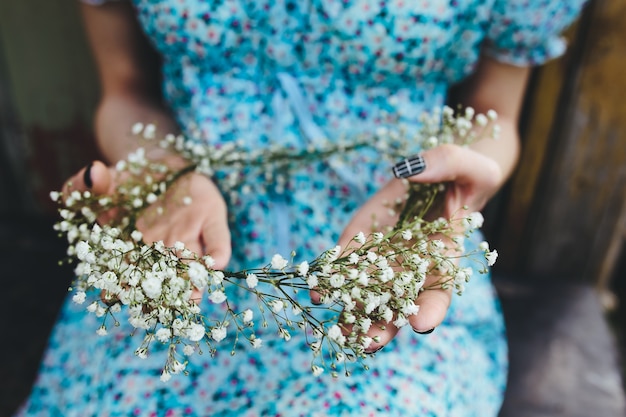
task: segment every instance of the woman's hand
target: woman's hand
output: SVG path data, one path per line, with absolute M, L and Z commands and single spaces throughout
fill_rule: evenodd
M 493 159 L 471 149 L 453 145 L 444 145 L 421 153 L 426 163 L 426 169 L 418 175 L 408 178 L 410 182 L 431 183 L 447 183 L 444 199 L 443 212 L 435 214 L 449 219 L 457 218 L 482 209 L 490 197 L 495 193 L 502 182 L 503 175 L 499 166 Z M 358 232 L 366 233 L 373 230 L 373 220 L 375 220 L 375 229 L 379 230 L 395 225 L 398 220 L 398 215 L 389 209 L 391 205 L 406 194 L 406 187 L 401 180 L 392 180 L 369 200 L 355 215 L 342 234 L 339 243 L 344 248 Z M 421 293 L 416 302 L 419 307 L 419 312 L 409 317 L 409 322 L 414 331 L 421 333 L 431 331 L 443 321 L 451 302 L 451 290 L 431 289 Z M 375 351 L 386 345 L 399 331 L 392 323 L 379 323 L 372 325 L 368 335 L 378 341 L 371 344 L 368 351 Z M 439 280 L 441 276 L 428 276 L 425 287 Z
M 142 232 L 144 241 L 148 243 L 161 241 L 170 248 L 178 241 L 184 243 L 185 247 L 199 255 L 209 254 L 215 261 L 215 268 L 222 269 L 226 267 L 231 255 L 230 233 L 227 221 L 227 210 L 225 202 L 216 185 L 204 175 L 192 172 L 173 183 L 162 198 L 144 210 L 137 222 L 137 229 Z M 80 171 L 66 182 L 63 189 L 65 195 L 74 190 L 84 191 L 90 190 L 97 195 L 113 195 L 119 182 L 117 170 L 97 161 Z M 115 213 L 105 213 L 98 218 L 98 223 L 107 223 Z M 192 200 L 186 204 L 182 201 L 188 198 Z M 194 299 L 200 295 L 196 292 L 192 295 Z

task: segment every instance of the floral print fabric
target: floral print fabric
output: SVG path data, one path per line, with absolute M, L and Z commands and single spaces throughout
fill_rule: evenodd
M 565 46 L 558 34 L 577 14 L 584 1 L 526 0 L 134 0 L 134 5 L 145 31 L 164 58 L 164 94 L 190 141 L 215 144 L 237 140 L 243 150 L 279 145 L 302 150 L 321 146 L 323 139 L 346 138 L 399 122 L 416 128 L 419 114 L 444 104 L 448 87 L 470 74 L 482 53 L 515 65 L 536 65 L 561 54 Z M 497 415 L 504 394 L 507 366 L 505 333 L 501 313 L 488 276 L 476 274 L 462 297 L 455 297 L 445 322 L 430 335 L 418 335 L 405 328 L 386 348 L 368 361 L 369 372 L 354 365 L 352 377 L 311 376 L 310 367 L 311 353 L 302 336 L 296 335 L 287 343 L 277 337 L 272 326 L 264 331 L 264 346 L 257 351 L 238 344 L 232 357 L 233 336 L 224 340 L 216 357 L 196 354 L 190 358 L 189 377 L 174 377 L 167 385 L 158 381 L 165 352 L 156 352 L 143 361 L 133 355 L 142 335 L 130 336 L 131 328 L 121 315 L 119 327 L 103 338 L 94 333 L 100 324 L 68 300 L 60 316 L 31 396 L 19 416 L 434 416 L 486 417 Z M 263 192 L 242 192 L 263 189 L 264 178 L 244 172 L 241 188 L 223 190 L 229 202 L 233 247 L 232 269 L 263 265 L 277 252 L 287 257 L 293 248 L 298 259 L 310 259 L 333 245 L 356 209 L 390 178 L 389 164 L 372 151 L 364 150 L 347 156 L 348 161 L 331 158 L 306 164 L 286 175 L 284 183 L 271 185 Z M 244 308 L 255 302 L 233 289 L 228 297 Z M 480 235 L 467 242 L 468 251 L 478 246 Z M 214 307 L 206 300 L 201 307 L 208 312 Z M 305 302 L 308 294 L 297 295 Z

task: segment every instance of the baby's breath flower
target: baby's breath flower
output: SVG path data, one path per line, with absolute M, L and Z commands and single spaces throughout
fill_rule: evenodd
M 227 331 L 225 327 L 221 326 L 217 327 L 214 327 L 211 331 L 211 338 L 217 342 L 219 342 L 225 338 L 227 334 Z
M 308 274 L 309 268 L 309 263 L 306 261 L 304 261 L 299 264 L 297 269 L 300 276 L 304 277 Z
M 224 302 L 227 298 L 223 291 L 219 290 L 215 290 L 208 296 L 209 300 L 215 304 L 220 304 Z
M 168 371 L 164 369 L 162 372 L 161 377 L 160 375 L 160 380 L 165 383 L 166 382 L 167 382 L 171 379 L 171 375 Z
M 498 256 L 498 254 L 497 250 L 493 250 L 493 251 L 485 253 L 485 258 L 487 259 L 488 263 L 489 266 L 493 266 L 495 263 Z
M 135 230 L 131 232 L 131 238 L 136 242 L 142 241 L 143 235 L 140 231 L 136 230 Z
M 258 279 L 257 275 L 253 273 L 250 273 L 246 275 L 246 282 L 249 288 L 253 289 L 254 288 L 258 285 Z
M 187 331 L 187 336 L 190 340 L 194 342 L 199 341 L 203 339 L 205 335 L 205 329 L 203 325 L 201 324 L 195 323 L 191 323 L 189 328 Z
M 271 267 L 274 269 L 278 270 L 282 270 L 287 266 L 288 262 L 287 260 L 283 258 L 280 254 L 275 254 L 272 258 L 271 263 Z
M 321 367 L 316 365 L 311 366 L 311 370 L 314 376 L 318 377 L 319 376 L 324 372 L 324 368 Z
M 259 349 L 262 345 L 262 340 L 261 338 L 253 337 L 250 340 L 251 346 L 252 344 L 253 349 Z
M 253 319 L 253 312 L 251 309 L 247 309 L 243 312 L 242 317 L 244 323 L 248 323 L 252 321 Z
M 85 292 L 83 291 L 77 291 L 72 298 L 75 303 L 78 304 L 82 304 L 85 302 L 86 296 Z
M 229 143 L 217 148 L 186 140 L 181 136 L 167 135 L 157 143 L 164 148 L 180 153 L 191 162 L 185 171 L 175 172 L 163 165 L 147 159 L 145 149 L 139 148 L 116 165 L 120 178 L 130 178 L 117 186 L 115 194 L 97 197 L 90 192 L 50 193 L 59 206 L 60 221 L 54 227 L 68 239 L 68 256 L 77 258 L 73 301 L 84 304 L 89 290 L 98 290 L 103 298 L 89 304 L 85 310 L 101 319 L 98 334 L 107 334 L 106 322 L 123 308 L 127 310 L 131 326 L 146 331 L 142 344 L 135 352 L 139 357 L 146 358 L 154 340 L 168 345 L 168 356 L 161 375 L 164 381 L 184 371 L 187 363 L 177 357 L 176 347 L 182 345 L 182 355 L 189 356 L 204 342 L 214 352 L 216 343 L 226 339 L 229 322 L 236 324 L 234 343 L 246 339 L 254 349 L 262 347 L 262 340 L 255 335 L 254 308 L 237 311 L 227 301 L 228 287 L 234 285 L 256 296 L 263 328 L 273 321 L 278 327 L 278 337 L 290 341 L 292 331 L 310 331 L 312 355 L 324 364 L 330 359 L 334 373 L 336 364 L 358 360 L 375 339 L 366 335 L 374 322 L 386 322 L 402 328 L 420 310 L 415 301 L 421 292 L 434 288 L 451 288 L 460 294 L 471 277 L 472 269 L 457 266 L 456 258 L 473 255 L 463 255 L 463 237 L 484 224 L 481 213 L 472 213 L 466 218 L 426 220 L 425 215 L 433 197 L 445 191 L 445 186 L 403 182 L 409 191 L 407 198 L 397 198 L 386 207 L 390 215 L 400 215 L 400 222 L 394 227 L 367 235 L 361 231 L 353 237 L 354 244 L 330 249 L 311 260 L 294 265 L 277 253 L 264 268 L 235 272 L 217 270 L 214 258 L 195 254 L 180 241 L 167 248 L 162 241 L 146 244 L 140 231 L 135 229 L 135 219 L 147 205 L 163 201 L 154 211 L 157 215 L 166 214 L 169 206 L 165 204 L 170 186 L 185 173 L 193 171 L 211 176 L 226 163 L 234 169 L 219 184 L 236 202 L 249 186 L 241 183 L 240 169 L 259 169 L 258 174 L 274 183 L 277 191 L 288 192 L 291 186 L 284 171 L 301 158 L 278 146 L 271 146 L 261 151 L 243 151 L 243 143 Z M 425 149 L 445 143 L 469 144 L 481 132 L 488 133 L 496 116 L 494 111 L 482 116 L 469 107 L 457 117 L 453 109 L 446 107 L 420 118 L 421 131 L 412 131 L 402 125 L 381 127 L 372 137 L 362 138 L 362 146 L 373 146 L 379 155 L 405 156 L 410 152 L 401 142 L 413 142 Z M 347 139 L 333 143 L 326 141 L 320 149 L 311 146 L 306 155 L 336 155 L 338 165 L 356 141 Z M 192 299 L 192 290 L 202 290 L 212 303 L 225 304 L 219 310 L 227 317 L 208 317 Z M 290 294 L 303 288 L 314 289 L 321 295 L 322 307 L 303 306 Z M 475 261 L 489 265 L 495 262 L 498 253 L 483 242 Z M 138 123 L 132 127 L 133 133 L 150 140 L 157 135 L 155 126 Z M 121 214 L 108 225 L 100 226 L 95 221 L 109 209 Z M 335 321 L 317 318 L 314 314 L 319 308 L 335 312 Z M 341 322 L 352 326 L 351 334 L 344 335 L 337 321 L 341 316 Z M 427 284 L 426 276 L 431 273 L 441 276 L 439 281 Z M 469 230 L 464 234 L 457 234 L 455 226 L 461 224 Z M 324 366 L 312 365 L 313 374 L 320 375 Z M 194 204 L 190 196 L 184 196 L 178 202 Z M 374 221 L 372 229 L 381 227 Z M 483 129 L 474 129 L 474 123 Z

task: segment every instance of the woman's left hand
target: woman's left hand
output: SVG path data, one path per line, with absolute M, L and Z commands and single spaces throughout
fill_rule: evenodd
M 443 145 L 421 153 L 426 163 L 426 169 L 418 175 L 408 178 L 410 182 L 429 183 L 447 183 L 443 212 L 436 214 L 447 218 L 457 217 L 482 209 L 488 200 L 497 190 L 503 180 L 503 174 L 498 164 L 492 159 L 469 148 L 452 145 Z M 373 226 L 379 230 L 396 224 L 399 215 L 390 210 L 390 205 L 406 194 L 406 185 L 400 180 L 394 179 L 374 195 L 355 215 L 342 234 L 339 243 L 344 248 L 349 245 L 353 237 L 360 232 L 366 233 L 373 230 Z M 451 302 L 451 290 L 431 289 L 422 293 L 416 301 L 420 312 L 409 317 L 409 322 L 414 331 L 422 333 L 432 330 L 443 321 Z M 367 351 L 375 351 L 386 345 L 399 331 L 392 323 L 381 323 L 381 326 L 372 325 L 368 336 L 372 337 L 379 336 L 378 341 L 371 344 Z M 442 277 L 432 276 L 427 278 L 425 286 L 435 282 Z

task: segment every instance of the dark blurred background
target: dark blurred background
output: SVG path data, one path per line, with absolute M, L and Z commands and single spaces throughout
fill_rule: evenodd
M 511 376 L 502 417 L 616 417 L 626 415 L 622 382 L 626 329 L 626 245 L 626 24 L 626 3 L 621 0 L 594 0 L 581 18 L 566 34 L 571 46 L 565 56 L 535 71 L 528 92 L 521 128 L 525 148 L 516 175 L 485 211 L 488 239 L 501 254 L 494 271 L 509 330 L 511 353 Z M 97 156 L 92 133 L 92 116 L 98 97 L 97 79 L 81 26 L 75 0 L 1 0 L 0 9 L 0 275 L 4 302 L 0 306 L 0 416 L 9 416 L 28 394 L 51 327 L 72 276 L 70 268 L 56 265 L 64 253 L 64 245 L 51 229 L 57 215 L 47 193 L 60 187 L 65 178 Z

